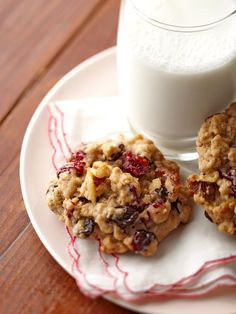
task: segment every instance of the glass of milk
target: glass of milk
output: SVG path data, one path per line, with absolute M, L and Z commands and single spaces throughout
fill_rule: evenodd
M 195 142 L 198 131 L 205 118 L 226 108 L 236 97 L 236 0 L 123 0 L 121 7 L 118 35 L 118 77 L 121 100 L 125 107 L 130 125 L 136 131 L 152 139 L 164 153 L 167 156 L 181 160 L 190 160 L 196 158 Z

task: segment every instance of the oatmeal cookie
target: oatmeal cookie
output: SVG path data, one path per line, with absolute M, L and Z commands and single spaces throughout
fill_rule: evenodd
M 216 114 L 206 119 L 199 132 L 197 140 L 197 150 L 199 154 L 199 165 L 200 175 L 193 174 L 188 179 L 189 186 L 194 195 L 194 201 L 204 207 L 206 217 L 212 222 L 217 224 L 219 230 L 232 235 L 236 233 L 236 103 L 233 103 L 227 110 L 222 113 Z
M 122 253 L 130 251 L 147 256 L 154 254 L 158 245 L 170 232 L 178 227 L 180 223 L 185 223 L 189 220 L 190 208 L 187 203 L 188 193 L 186 188 L 180 184 L 179 169 L 175 162 L 165 160 L 161 153 L 150 140 L 145 139 L 139 134 L 129 140 L 121 135 L 117 139 L 107 140 L 102 142 L 85 145 L 72 154 L 67 163 L 58 170 L 57 176 L 51 180 L 46 196 L 49 208 L 72 230 L 73 234 L 81 238 L 88 238 L 100 240 L 102 251 L 109 253 Z

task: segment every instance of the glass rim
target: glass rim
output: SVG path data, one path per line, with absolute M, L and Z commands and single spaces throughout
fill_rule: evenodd
M 136 14 L 138 15 L 146 21 L 151 24 L 159 28 L 161 28 L 169 31 L 182 32 L 198 32 L 208 30 L 222 23 L 227 20 L 236 13 L 236 8 L 231 12 L 225 16 L 215 21 L 209 23 L 198 25 L 184 26 L 166 23 L 159 21 L 158 20 L 151 17 L 143 12 L 134 4 L 134 0 L 126 0 L 124 1 L 129 2 Z

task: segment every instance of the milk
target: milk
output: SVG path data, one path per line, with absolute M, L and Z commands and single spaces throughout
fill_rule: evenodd
M 204 25 L 218 21 L 224 18 L 236 9 L 236 0 L 230 0 L 144 0 L 128 0 L 122 5 L 118 36 L 118 71 L 120 95 L 125 106 L 130 123 L 133 128 L 157 141 L 160 146 L 180 151 L 194 146 L 195 139 L 200 126 L 206 117 L 212 114 L 223 110 L 236 97 L 236 18 L 235 14 L 214 25 L 199 28 L 194 26 Z M 139 14 L 140 10 L 147 17 L 152 18 L 155 25 Z M 130 2 L 139 10 L 135 11 Z M 154 20 L 159 21 L 156 25 Z

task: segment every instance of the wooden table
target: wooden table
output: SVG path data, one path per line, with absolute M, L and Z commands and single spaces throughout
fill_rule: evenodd
M 53 259 L 39 240 L 29 220 L 22 198 L 19 182 L 19 156 L 22 140 L 28 123 L 33 113 L 43 97 L 56 82 L 67 72 L 80 62 L 98 52 L 115 44 L 120 0 L 0 0 L 0 147 L 0 235 L 1 273 L 0 278 L 1 290 L 0 313 L 81 313 L 85 314 L 114 313 L 132 313 L 102 299 L 91 300 L 81 294 L 74 281 Z
M 35 232 L 29 220 L 22 198 L 19 182 L 19 155 L 24 134 L 29 121 L 38 104 L 53 85 L 67 72 L 82 61 L 96 53 L 115 44 L 120 0 L 0 0 L 0 150 L 0 314 L 50 313 L 83 314 L 132 313 L 103 299 L 91 300 L 81 294 L 74 281 L 53 259 L 42 244 Z

